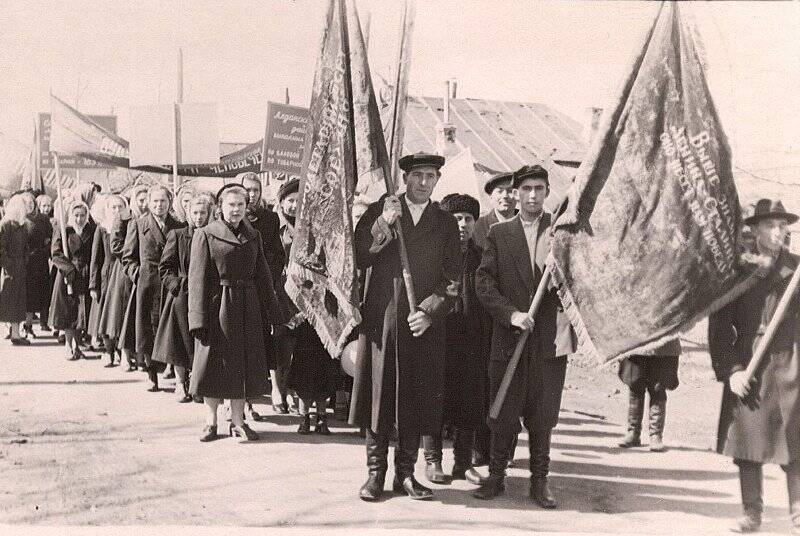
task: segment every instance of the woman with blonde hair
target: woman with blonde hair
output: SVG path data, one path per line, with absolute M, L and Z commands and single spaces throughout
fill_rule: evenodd
M 51 250 L 53 263 L 58 269 L 51 302 L 50 323 L 54 328 L 65 332 L 65 344 L 71 361 L 84 357 L 78 345 L 83 332 L 87 327 L 89 310 L 89 273 L 93 240 L 96 224 L 89 219 L 89 207 L 84 201 L 73 201 L 68 210 L 68 221 L 64 235 L 66 239 L 66 248 L 60 232 L 55 232 Z
M 188 217 L 189 207 L 197 193 L 193 186 L 186 184 L 179 188 L 175 196 L 172 209 L 175 216 L 178 221 L 187 223 L 189 222 Z
M 97 225 L 93 238 L 89 282 L 89 290 L 92 302 L 88 326 L 88 331 L 94 340 L 102 340 L 104 352 L 109 355 L 109 363 L 105 366 L 113 368 L 117 351 L 112 340 L 106 335 L 102 325 L 102 317 L 108 301 L 109 285 L 114 264 L 114 259 L 111 249 L 111 236 L 115 215 L 114 210 L 118 210 L 125 206 L 119 196 L 100 194 L 91 210 L 92 216 Z
M 52 236 L 52 228 L 49 217 L 39 212 L 35 197 L 32 192 L 26 192 L 22 194 L 26 202 L 28 212 L 26 225 L 28 229 L 28 257 L 26 267 L 26 307 L 27 313 L 25 322 L 23 326 L 25 332 L 35 338 L 32 326 L 36 314 L 40 314 L 40 324 L 46 326 L 51 288 L 49 283 L 50 275 L 49 259 Z
M 210 209 L 208 197 L 195 195 L 188 203 L 186 213 L 188 226 L 169 232 L 159 265 L 159 269 L 163 286 L 163 301 L 160 319 L 154 342 L 153 359 L 173 366 L 177 377 L 175 391 L 181 403 L 191 402 L 193 397 L 189 395 L 189 379 L 194 353 L 194 340 L 189 332 L 188 319 L 188 278 L 192 239 L 196 230 L 205 226 L 209 222 Z
M 9 323 L 11 332 L 10 339 L 13 345 L 30 345 L 30 340 L 20 335 L 20 323 L 26 320 L 26 267 L 28 255 L 28 231 L 26 225 L 28 212 L 25 198 L 19 194 L 15 194 L 5 204 L 3 217 L 0 221 L 0 266 L 2 270 L 0 274 L 0 321 Z
M 195 340 L 195 353 L 190 385 L 190 394 L 203 397 L 209 410 L 208 421 L 200 441 L 210 441 L 217 438 L 217 409 L 222 399 L 230 400 L 232 422 L 228 433 L 251 441 L 259 436 L 243 422 L 245 399 L 267 393 L 267 352 L 272 350 L 267 337 L 274 327 L 281 326 L 289 319 L 278 303 L 259 233 L 244 221 L 248 199 L 247 191 L 240 184 L 229 184 L 220 189 L 218 200 L 221 211 L 220 219 L 194 231 L 188 277 L 188 318 L 189 330 Z

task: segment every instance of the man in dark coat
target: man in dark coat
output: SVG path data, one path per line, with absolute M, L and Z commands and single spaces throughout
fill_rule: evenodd
M 459 279 L 461 272 L 461 253 L 458 227 L 454 217 L 429 200 L 445 160 L 441 156 L 418 153 L 399 159 L 407 192 L 399 197 L 390 195 L 369 206 L 355 229 L 355 245 L 358 270 L 372 269 L 363 303 L 351 408 L 350 423 L 366 427 L 367 463 L 370 477 L 360 491 L 360 498 L 369 501 L 378 500 L 382 494 L 387 465 L 388 444 L 393 426 L 397 423 L 399 440 L 394 459 L 395 469 L 394 490 L 416 499 L 432 498 L 432 492 L 417 482 L 413 473 L 421 436 L 437 432 L 440 425 L 443 406 L 442 388 L 446 346 L 444 319 L 451 306 L 453 289 L 450 283 Z M 398 242 L 392 225 L 399 220 L 402 227 L 415 293 L 420 301 L 411 315 L 402 275 Z
M 474 243 L 472 239 L 475 223 L 479 215 L 480 206 L 478 200 L 468 195 L 450 194 L 442 199 L 440 206 L 456 218 L 459 228 L 463 259 L 459 293 L 453 308 L 446 317 L 447 345 L 444 388 L 444 424 L 453 428 L 453 450 L 454 464 L 451 475 L 454 480 L 468 479 L 472 482 L 478 482 L 481 476 L 473 469 L 472 456 L 476 429 L 485 423 L 488 408 L 487 403 L 488 380 L 487 375 L 491 327 L 489 318 L 478 300 L 475 287 L 475 271 L 480 264 L 482 251 Z M 426 475 L 429 481 L 436 483 L 447 483 L 442 468 L 442 433 L 423 437 L 425 449 Z
M 489 197 L 490 205 L 490 210 L 477 219 L 473 236 L 473 240 L 477 246 L 483 249 L 491 226 L 501 221 L 505 221 L 514 217 L 517 212 L 516 206 L 517 202 L 512 183 L 513 172 L 504 172 L 494 176 L 488 180 L 484 186 L 484 190 Z
M 504 491 L 505 471 L 516 435 L 520 430 L 519 417 L 523 419 L 529 435 L 531 482 L 530 497 L 543 508 L 555 508 L 556 504 L 547 484 L 551 430 L 557 424 L 568 354 L 575 351 L 576 337 L 563 312 L 555 289 L 549 289 L 534 318 L 530 318 L 527 312 L 544 272 L 549 251 L 551 215 L 543 210 L 543 203 L 549 192 L 548 174 L 540 165 L 523 167 L 515 173 L 513 184 L 518 191 L 521 211 L 516 218 L 496 224 L 490 229 L 480 266 L 476 274 L 477 295 L 494 320 L 489 368 L 490 402 L 494 400 L 517 342 L 520 329 L 531 332 L 498 418 L 490 421 L 491 436 L 491 455 L 488 478 L 474 494 L 478 498 L 491 499 Z
M 799 219 L 796 215 L 786 212 L 780 202 L 763 199 L 756 204 L 754 215 L 744 221 L 756 232 L 756 252 L 762 259 L 761 266 L 770 266 L 756 284 L 735 300 L 709 318 L 709 349 L 716 378 L 724 384 L 717 444 L 717 451 L 731 457 L 739 469 L 744 516 L 732 530 L 739 532 L 755 532 L 760 528 L 762 508 L 762 464 L 767 463 L 780 464 L 786 473 L 793 534 L 800 534 L 800 357 L 797 352 L 800 342 L 800 296 L 796 293 L 768 348 L 764 358 L 751 380 L 745 371 L 755 350 L 772 318 L 794 272 L 798 267 L 800 259 L 784 248 L 789 225 Z
M 149 212 L 141 217 L 131 220 L 127 232 L 122 258 L 127 275 L 136 286 L 136 313 L 135 317 L 136 351 L 140 365 L 147 367 L 149 378 L 153 384 L 148 390 L 155 393 L 159 390 L 156 366 L 151 360 L 155 333 L 158 327 L 161 305 L 162 283 L 158 268 L 169 231 L 184 226 L 170 215 L 171 194 L 167 188 L 158 185 L 150 188 L 148 195 Z
M 285 254 L 280 235 L 280 221 L 277 213 L 262 206 L 262 184 L 257 174 L 253 172 L 248 172 L 237 175 L 237 179 L 248 192 L 247 222 L 260 232 L 264 253 L 273 278 L 273 284 L 277 286 L 280 280 L 285 264 Z

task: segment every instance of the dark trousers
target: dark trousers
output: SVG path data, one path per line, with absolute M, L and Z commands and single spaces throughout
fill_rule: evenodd
M 734 459 L 734 463 L 739 467 L 740 485 L 743 508 L 746 514 L 760 517 L 763 510 L 762 490 L 763 486 L 763 472 L 761 463 L 738 459 Z M 790 515 L 794 526 L 800 526 L 800 462 L 796 461 L 789 464 L 781 466 L 786 474 L 789 500 Z
M 551 433 L 557 423 L 566 371 L 567 359 L 565 355 L 554 358 L 529 362 L 524 388 L 526 393 L 525 397 L 516 396 L 517 406 L 509 422 L 492 424 L 489 473 L 493 475 L 503 476 L 516 444 L 516 436 L 520 430 L 519 415 L 528 432 L 531 478 L 545 478 L 549 473 Z M 502 379 L 502 373 L 493 375 L 490 370 L 490 378 L 493 384 L 492 393 L 496 392 L 495 382 Z
M 418 454 L 420 439 L 419 434 L 406 432 L 399 434 L 397 446 L 394 455 L 395 477 L 401 481 L 405 478 L 413 476 Z M 390 438 L 389 433 L 375 433 L 367 428 L 366 433 L 367 465 L 370 474 L 378 474 L 385 475 L 388 465 L 388 454 Z
M 454 467 L 467 468 L 472 467 L 472 452 L 475 442 L 475 431 L 470 429 L 456 427 L 454 432 L 453 445 Z M 443 448 L 442 435 L 423 436 L 424 456 L 427 463 L 441 463 L 443 458 Z

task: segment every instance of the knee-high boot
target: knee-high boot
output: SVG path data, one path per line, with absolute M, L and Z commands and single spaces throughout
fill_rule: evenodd
M 367 457 L 368 479 L 360 489 L 359 493 L 360 499 L 367 501 L 376 501 L 380 499 L 383 491 L 388 463 L 387 461 L 388 457 L 389 439 L 387 434 L 377 434 L 367 429 L 366 432 L 366 447 Z
M 424 457 L 426 462 L 426 478 L 431 482 L 440 484 L 445 483 L 446 479 L 442 467 L 442 457 L 443 444 L 441 434 L 434 434 L 436 435 L 423 436 Z
M 650 438 L 649 449 L 653 452 L 662 452 L 666 449 L 663 443 L 663 432 L 665 424 L 665 417 L 667 396 L 666 391 L 660 390 L 650 390 L 649 418 L 649 432 Z
M 631 388 L 629 392 L 628 423 L 627 433 L 625 437 L 619 442 L 619 446 L 623 448 L 628 448 L 641 446 L 641 442 L 640 438 L 641 432 L 641 426 L 644 409 L 644 392 L 638 392 Z
M 732 529 L 734 532 L 746 533 L 756 532 L 760 527 L 761 523 L 761 515 L 763 510 L 762 489 L 762 485 L 763 477 L 761 464 L 744 460 L 733 460 L 739 466 L 739 472 L 741 493 L 744 515 L 736 524 Z
M 800 462 L 796 461 L 783 468 L 786 472 L 790 515 L 792 523 L 792 534 L 800 534 Z
M 414 467 L 417 460 L 420 440 L 420 436 L 415 433 L 411 433 L 404 431 L 399 431 L 398 438 L 398 444 L 395 450 L 395 476 L 393 484 L 393 491 L 397 493 L 404 493 L 413 499 L 429 499 L 433 497 L 432 491 L 428 488 L 420 484 L 414 477 Z

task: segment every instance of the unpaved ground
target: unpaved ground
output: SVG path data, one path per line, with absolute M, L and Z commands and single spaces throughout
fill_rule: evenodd
M 465 482 L 436 487 L 435 501 L 421 502 L 391 496 L 377 505 L 360 502 L 356 493 L 365 476 L 363 444 L 356 431 L 334 420 L 333 437 L 296 435 L 297 417 L 271 415 L 266 402 L 258 408 L 269 415 L 269 422 L 252 424 L 263 439 L 250 444 L 227 438 L 205 445 L 196 440 L 204 422 L 200 405 L 175 403 L 172 393 L 147 393 L 144 374 L 104 368 L 98 359 L 67 363 L 51 339 L 37 339 L 36 346 L 20 349 L 0 340 L 0 525 L 0 532 L 25 534 L 33 525 L 181 525 L 274 526 L 317 529 L 435 528 L 637 534 L 722 534 L 740 511 L 737 476 L 729 460 L 712 453 L 721 386 L 713 381 L 699 328 L 690 338 L 681 369 L 681 387 L 669 396 L 666 437 L 669 452 L 655 455 L 644 449 L 626 451 L 614 447 L 622 431 L 627 393 L 611 368 L 598 368 L 577 358 L 571 361 L 560 422 L 553 440 L 552 486 L 561 503 L 559 510 L 545 511 L 527 503 L 527 444 L 523 433 L 516 454 L 518 468 L 510 470 L 506 495 L 488 503 L 473 499 Z M 779 467 L 769 467 L 766 472 L 766 533 L 785 534 L 788 528 L 785 481 Z M 452 457 L 445 453 L 445 470 L 449 470 Z

